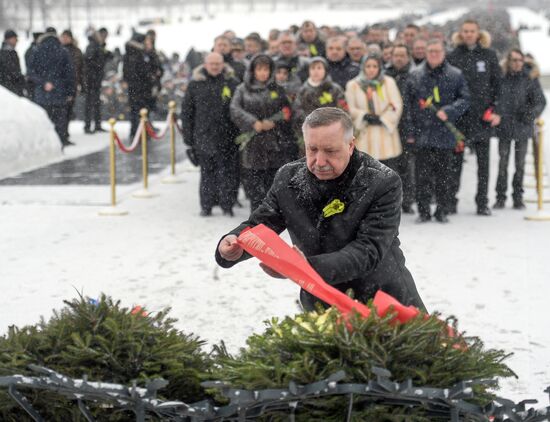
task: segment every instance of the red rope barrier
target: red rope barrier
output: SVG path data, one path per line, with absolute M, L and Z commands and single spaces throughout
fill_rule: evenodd
M 118 147 L 122 152 L 126 153 L 130 153 L 134 151 L 138 146 L 141 140 L 141 136 L 143 128 L 143 123 L 141 122 L 135 135 L 132 144 L 128 147 L 126 147 L 122 141 L 120 139 L 115 130 L 114 134 L 115 142 Z
M 180 133 L 181 134 L 183 135 L 183 130 L 182 126 L 179 125 L 178 120 L 175 114 L 174 115 L 174 122 L 176 127 Z

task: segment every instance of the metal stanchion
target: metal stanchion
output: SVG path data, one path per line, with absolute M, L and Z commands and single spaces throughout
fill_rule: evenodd
M 539 129 L 538 133 L 537 160 L 537 194 L 538 200 L 537 213 L 529 216 L 526 216 L 525 219 L 531 221 L 550 221 L 550 214 L 544 212 L 543 207 L 544 199 L 543 194 L 544 196 L 544 179 L 543 181 L 544 173 L 544 164 L 543 131 L 544 123 L 540 118 L 537 122 Z
M 161 180 L 161 183 L 170 184 L 174 184 L 181 183 L 184 181 L 177 177 L 175 168 L 176 160 L 175 137 L 176 101 L 169 101 L 169 110 L 170 116 L 169 121 L 170 143 L 170 151 L 171 173 L 169 176 L 165 177 Z
M 156 196 L 148 190 L 148 161 L 147 142 L 148 142 L 146 126 L 147 122 L 147 116 L 148 112 L 145 108 L 140 110 L 141 122 L 142 131 L 141 133 L 142 155 L 142 162 L 143 184 L 143 189 L 131 195 L 134 197 L 139 198 L 145 198 L 147 199 Z
M 110 148 L 109 152 L 110 160 L 110 177 L 111 199 L 111 206 L 103 209 L 99 211 L 99 215 L 104 216 L 118 216 L 127 215 L 128 211 L 121 209 L 116 206 L 116 166 L 115 143 L 115 130 L 114 128 L 116 121 L 114 118 L 109 119 L 110 131 Z

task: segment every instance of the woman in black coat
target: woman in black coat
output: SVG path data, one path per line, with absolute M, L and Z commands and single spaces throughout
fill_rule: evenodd
M 290 104 L 284 88 L 276 84 L 274 80 L 275 66 L 273 61 L 268 55 L 258 54 L 251 60 L 244 82 L 238 86 L 230 105 L 231 118 L 242 134 L 238 137 L 241 152 L 242 182 L 247 196 L 250 200 L 252 210 L 256 209 L 265 196 L 273 181 L 276 171 L 283 165 L 297 158 L 297 148 L 290 124 Z
M 501 93 L 498 103 L 497 112 L 501 117 L 501 123 L 497 128 L 496 133 L 499 139 L 499 171 L 496 188 L 497 198 L 494 208 L 501 209 L 505 206 L 508 177 L 507 171 L 512 141 L 514 141 L 515 171 L 512 182 L 513 192 L 513 208 L 518 209 L 525 209 L 522 197 L 523 193 L 523 178 L 528 139 L 534 137 L 534 121 L 544 110 L 546 103 L 540 84 L 533 72 L 527 71 L 524 66 L 524 56 L 520 49 L 512 49 L 508 54 L 503 66 L 504 74 Z

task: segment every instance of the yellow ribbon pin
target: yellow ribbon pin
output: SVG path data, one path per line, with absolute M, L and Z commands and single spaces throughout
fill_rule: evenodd
M 228 86 L 224 86 L 222 90 L 222 99 L 230 99 L 232 95 L 230 88 Z
M 328 92 L 323 92 L 321 96 L 319 98 L 319 102 L 322 106 L 323 105 L 329 104 L 333 102 L 333 98 L 331 94 Z
M 326 218 L 330 217 L 336 214 L 342 213 L 343 212 L 345 208 L 345 204 L 341 201 L 339 199 L 335 199 L 326 206 L 323 209 L 323 217 Z
M 270 96 L 272 100 L 274 100 L 278 98 L 279 96 L 277 92 L 278 91 L 270 91 Z

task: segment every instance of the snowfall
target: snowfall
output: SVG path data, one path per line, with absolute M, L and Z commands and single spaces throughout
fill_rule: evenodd
M 140 184 L 118 186 L 119 208 L 129 212 L 126 216 L 108 217 L 97 214 L 109 203 L 109 186 L 0 186 L 0 279 L 2 291 L 0 306 L 0 334 L 5 333 L 9 325 L 34 324 L 80 292 L 93 298 L 105 292 L 130 307 L 139 304 L 154 312 L 170 306 L 181 330 L 198 334 L 212 345 L 223 339 L 233 352 L 244 345 L 248 336 L 263 329 L 263 321 L 275 316 L 293 315 L 298 312 L 298 288 L 292 281 L 268 278 L 254 258 L 231 269 L 217 268 L 214 258 L 215 247 L 221 236 L 248 217 L 248 205 L 241 192 L 244 208 L 235 208 L 235 217 L 222 216 L 218 208 L 210 218 L 199 217 L 197 169 L 184 160 L 177 165 L 179 184 L 161 183 L 169 169 L 150 178 L 150 191 L 156 195 L 149 199 L 133 198 L 132 193 L 142 188 Z M 434 223 L 420 225 L 414 224 L 415 216 L 403 215 L 400 236 L 408 267 L 429 310 L 458 317 L 462 331 L 482 338 L 487 347 L 503 349 L 514 354 L 507 362 L 520 378 L 502 382 L 501 395 L 516 400 L 537 398 L 541 405 L 548 405 L 548 395 L 542 391 L 550 385 L 550 333 L 548 327 L 550 222 L 525 221 L 526 216 L 536 214 L 536 205 L 530 202 L 526 211 L 516 211 L 509 207 L 487 218 L 475 215 L 476 160 L 467 154 L 460 194 L 459 213 L 446 225 Z M 0 178 L 104 149 L 109 145 L 107 134 L 84 136 L 81 122 L 72 122 L 70 129 L 75 146 L 61 154 L 51 125 L 43 113 L 29 102 L 0 89 L 0 124 L 2 129 Z M 497 158 L 497 141 L 492 139 L 490 202 L 493 203 Z M 525 198 L 534 199 L 532 159 L 528 158 Z M 542 17 L 524 9 L 514 9 L 514 24 Z M 128 125 L 120 122 L 117 127 L 122 137 L 127 138 Z M 537 43 L 544 43 L 547 31 L 541 29 Z M 541 117 L 550 122 L 550 106 Z M 307 18 L 294 15 L 294 22 Z

